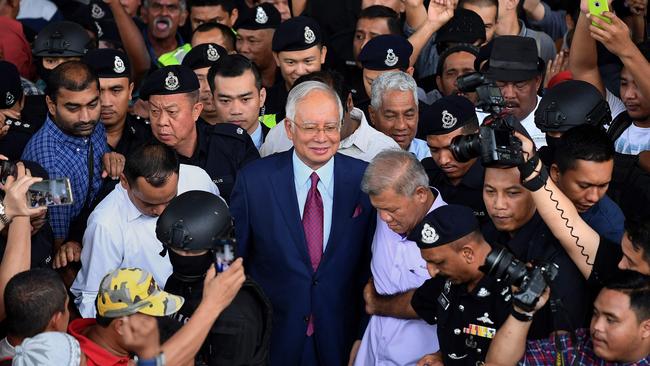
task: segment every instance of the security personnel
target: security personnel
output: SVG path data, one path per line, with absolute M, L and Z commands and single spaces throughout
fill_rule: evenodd
M 359 54 L 358 60 L 362 66 L 363 81 L 364 85 L 366 98 L 355 101 L 355 106 L 363 110 L 367 116 L 370 103 L 371 89 L 372 83 L 380 74 L 391 71 L 403 71 L 413 76 L 414 68 L 410 66 L 410 57 L 413 51 L 413 47 L 406 38 L 398 35 L 380 35 L 368 41 Z
M 437 188 L 446 202 L 471 207 L 480 223 L 488 220 L 483 197 L 483 182 L 484 168 L 476 157 L 467 162 L 458 162 L 452 154 L 451 141 L 457 136 L 474 134 L 478 132 L 479 124 L 475 113 L 473 104 L 465 97 L 454 95 L 441 98 L 430 106 L 423 108 L 419 122 L 418 131 L 424 136 L 431 151 L 432 157 L 423 159 L 422 163 L 429 177 L 430 185 Z
M 16 66 L 9 62 L 0 60 L 0 110 L 4 111 L 0 115 L 0 154 L 7 156 L 10 160 L 15 161 L 19 160 L 24 148 L 31 137 L 42 125 L 45 120 L 40 120 L 40 123 L 35 123 L 31 121 L 26 121 L 21 118 L 25 101 L 19 72 Z
M 198 166 L 205 169 L 219 189 L 221 196 L 228 201 L 238 172 L 244 165 L 259 158 L 259 153 L 246 131 L 240 127 L 230 124 L 217 124 L 213 126 L 199 118 L 203 106 L 199 99 L 200 85 L 197 76 L 190 68 L 180 65 L 159 68 L 149 76 L 142 87 L 140 93 L 141 98 L 149 101 L 150 117 L 153 134 L 159 141 L 173 148 L 178 153 L 181 163 Z
M 612 119 L 609 105 L 597 88 L 587 82 L 580 80 L 568 80 L 548 89 L 540 101 L 535 113 L 535 124 L 546 136 L 547 146 L 541 147 L 538 151 L 541 160 L 548 168 L 552 165 L 555 153 L 555 147 L 563 133 L 575 126 L 587 124 L 603 128 L 611 123 Z
M 208 123 L 212 125 L 218 123 L 218 117 L 216 111 L 215 103 L 207 78 L 209 68 L 214 65 L 220 62 L 221 59 L 228 54 L 226 49 L 214 43 L 206 43 L 195 46 L 183 59 L 182 64 L 192 69 L 198 78 L 200 86 L 200 95 L 199 99 L 203 105 L 203 109 L 201 114 L 201 118 Z
M 410 233 L 408 239 L 414 241 L 420 249 L 422 257 L 427 261 L 427 267 L 432 277 L 416 290 L 411 300 L 411 306 L 418 316 L 431 324 L 437 324 L 440 352 L 444 365 L 474 365 L 485 359 L 492 338 L 510 313 L 512 308 L 510 301 L 511 295 L 509 285 L 489 276 L 485 276 L 479 268 L 483 265 L 492 248 L 480 234 L 479 225 L 471 209 L 458 205 L 446 205 L 432 211 Z M 425 358 L 432 358 L 437 356 L 425 356 Z
M 208 192 L 196 191 L 188 191 L 173 199 L 158 219 L 155 234 L 169 252 L 173 273 L 166 282 L 165 291 L 185 297 L 185 302 L 179 311 L 173 315 L 173 321 L 163 323 L 163 337 L 167 329 L 178 330 L 192 315 L 201 301 L 205 273 L 214 262 L 216 266 L 219 258 L 227 260 L 229 255 L 234 255 L 234 240 L 232 236 L 232 221 L 228 207 L 224 200 Z M 266 365 L 269 351 L 272 310 L 270 303 L 260 287 L 252 279 L 247 279 L 230 305 L 223 311 L 215 322 L 196 360 L 198 365 Z
M 285 107 L 289 91 L 299 77 L 310 73 L 320 71 L 327 53 L 327 48 L 323 43 L 323 37 L 319 25 L 314 19 L 304 16 L 298 16 L 290 19 L 282 23 L 276 30 L 272 43 L 273 56 L 282 76 L 283 82 L 277 82 L 267 91 L 266 110 L 267 115 L 275 115 L 275 121 L 278 122 L 285 118 Z M 274 123 L 266 118 L 264 122 L 268 127 L 273 127 Z

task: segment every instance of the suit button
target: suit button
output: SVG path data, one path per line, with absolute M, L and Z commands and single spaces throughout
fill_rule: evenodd
M 309 322 L 309 316 L 306 316 L 302 319 L 306 322 Z
M 319 281 L 317 280 L 313 280 L 312 285 L 315 286 L 319 284 Z

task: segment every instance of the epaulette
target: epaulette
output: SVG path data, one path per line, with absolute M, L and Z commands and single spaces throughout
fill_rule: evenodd
M 37 126 L 31 123 L 26 122 L 9 118 L 6 118 L 5 122 L 5 126 L 6 125 L 10 126 L 10 131 L 21 132 L 31 134 L 35 133 L 37 129 Z
M 247 131 L 240 127 L 234 124 L 228 123 L 218 123 L 210 127 L 210 135 L 218 135 L 232 137 L 242 141 L 246 141 Z

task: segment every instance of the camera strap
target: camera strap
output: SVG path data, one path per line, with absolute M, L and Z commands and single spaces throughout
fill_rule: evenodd
M 92 141 L 89 137 L 88 143 L 89 141 L 88 158 L 87 156 L 88 168 L 87 166 L 88 172 L 88 187 L 83 209 L 89 208 L 91 201 L 91 196 L 92 186 L 94 174 L 94 153 Z
M 560 336 L 557 331 L 558 327 L 556 315 L 564 308 L 560 299 L 553 299 L 553 293 L 551 290 L 551 297 L 550 302 L 551 310 L 554 328 L 555 331 L 553 335 L 554 343 L 556 351 L 556 355 L 555 366 L 566 366 L 568 365 L 573 366 L 577 357 L 573 357 L 573 359 L 569 365 L 562 352 L 563 347 L 561 343 Z M 575 336 L 572 330 L 569 334 L 571 340 L 571 344 L 575 349 L 576 343 Z M 564 311 L 563 313 L 567 319 L 567 320 L 571 326 L 571 320 Z

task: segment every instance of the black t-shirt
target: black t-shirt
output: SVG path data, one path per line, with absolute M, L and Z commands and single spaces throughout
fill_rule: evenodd
M 600 241 L 595 258 L 589 258 L 590 262 L 593 261 L 592 272 L 588 279 L 589 285 L 598 291 L 609 278 L 618 270 L 618 264 L 621 260 L 623 256 L 621 245 L 608 240 L 606 238 L 600 237 Z
M 437 324 L 438 341 L 445 365 L 473 365 L 480 361 L 484 361 L 491 341 L 497 330 L 507 318 L 511 308 L 510 301 L 511 293 L 508 285 L 485 275 L 471 292 L 467 292 L 467 288 L 465 284 L 455 285 L 450 281 L 440 277 L 429 279 L 415 291 L 411 303 L 412 307 L 421 318 L 430 324 Z

